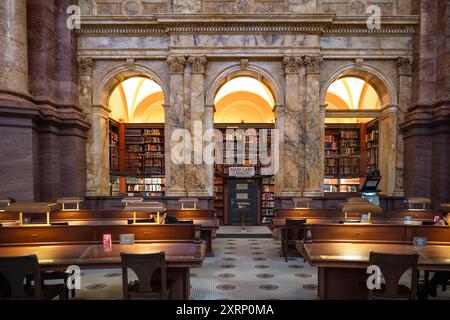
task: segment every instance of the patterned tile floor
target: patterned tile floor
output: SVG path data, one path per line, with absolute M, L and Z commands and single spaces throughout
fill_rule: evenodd
M 317 299 L 317 269 L 304 262 L 302 258 L 290 258 L 288 262 L 278 255 L 280 244 L 278 240 L 263 238 L 252 239 L 240 238 L 216 238 L 214 242 L 215 257 L 205 258 L 202 268 L 191 268 L 191 295 L 193 300 L 240 299 L 244 300 L 251 299 L 259 300 L 274 299 L 290 300 L 295 299 L 308 300 Z M 111 270 L 83 270 L 82 275 L 82 289 L 77 291 L 76 299 L 122 299 L 122 284 L 121 271 L 117 269 Z M 443 293 L 439 286 L 438 293 L 438 299 L 450 299 L 450 289 Z M 408 281 L 408 275 L 403 280 Z M 129 279 L 135 278 L 131 274 Z

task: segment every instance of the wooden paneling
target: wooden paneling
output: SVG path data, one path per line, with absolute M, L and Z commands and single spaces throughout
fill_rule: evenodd
M 119 234 L 135 234 L 135 241 L 174 240 L 193 240 L 197 239 L 197 234 L 199 234 L 200 226 L 196 225 L 103 225 L 99 226 L 92 225 L 75 226 L 46 226 L 6 227 L 0 227 L 0 244 L 23 243 L 61 243 L 102 241 L 103 234 L 111 234 L 113 241 L 119 241 Z

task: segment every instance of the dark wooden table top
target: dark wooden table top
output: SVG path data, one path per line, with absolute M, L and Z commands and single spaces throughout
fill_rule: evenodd
M 179 241 L 181 242 L 161 243 L 159 242 L 151 243 L 127 245 L 114 244 L 110 247 L 104 247 L 103 244 L 84 244 L 62 245 L 24 246 L 12 246 L 0 247 L 0 257 L 14 256 L 37 255 L 40 266 L 44 269 L 49 269 L 71 265 L 78 265 L 81 267 L 90 267 L 92 268 L 113 266 L 116 267 L 121 265 L 120 252 L 140 254 L 153 253 L 164 251 L 166 255 L 166 259 L 167 267 L 201 267 L 205 254 L 205 243 L 202 241 Z
M 450 272 L 450 245 L 430 245 L 419 247 L 403 244 L 353 243 L 349 242 L 345 243 L 305 243 L 297 240 L 296 245 L 298 250 L 304 253 L 305 258 L 312 266 L 323 267 L 366 268 L 368 265 L 370 251 L 385 253 L 400 254 L 419 254 L 419 269 L 434 271 L 444 270 Z

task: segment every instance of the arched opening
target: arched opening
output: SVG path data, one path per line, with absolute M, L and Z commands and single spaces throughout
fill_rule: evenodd
M 274 98 L 268 87 L 260 81 L 251 77 L 245 76 L 241 76 L 232 79 L 221 86 L 214 99 L 215 110 L 214 123 L 255 123 L 259 124 L 264 123 L 274 123 L 275 119 L 273 111 L 274 105 Z
M 160 197 L 164 195 L 164 106 L 164 94 L 160 84 L 146 76 L 133 75 L 120 81 L 113 89 L 108 101 L 108 106 L 110 110 L 110 183 L 111 195 L 120 195 L 154 197 Z
M 273 132 L 275 121 L 274 107 L 275 99 L 273 92 L 256 74 L 237 74 L 233 76 L 228 76 L 226 81 L 221 83 L 214 96 L 215 113 L 214 118 L 215 127 L 220 133 L 223 138 L 223 154 L 226 160 L 223 164 L 216 164 L 215 171 L 215 208 L 225 224 L 235 225 L 267 223 L 274 212 L 274 176 L 268 169 L 273 163 L 263 163 L 262 156 L 267 154 L 271 156 Z
M 389 100 L 386 88 L 379 79 L 364 72 L 349 71 L 343 74 L 328 86 L 325 97 L 326 107 L 324 153 L 325 160 L 324 169 L 324 192 L 358 192 L 362 177 L 380 169 L 380 130 L 379 119 L 381 115 L 381 110 Z

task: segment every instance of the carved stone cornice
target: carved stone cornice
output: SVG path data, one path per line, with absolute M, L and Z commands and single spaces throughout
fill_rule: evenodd
M 194 74 L 202 74 L 206 71 L 205 70 L 207 64 L 207 60 L 206 56 L 189 56 L 188 59 L 189 64 L 190 62 L 191 68 L 191 72 Z
M 283 57 L 282 63 L 285 69 L 285 73 L 288 74 L 295 74 L 299 72 L 299 64 L 301 61 L 301 57 L 293 56 L 287 56 Z
M 315 74 L 320 73 L 320 66 L 323 61 L 323 60 L 322 56 L 316 55 L 318 56 L 304 56 L 303 58 L 306 68 L 307 75 L 308 74 Z
M 78 61 L 78 67 L 79 75 L 82 76 L 92 76 L 94 63 L 93 64 L 93 59 L 89 57 L 85 57 L 83 58 L 79 58 Z
M 184 70 L 186 62 L 186 58 L 183 56 L 170 56 L 167 58 L 167 62 L 169 66 L 169 70 L 171 74 L 180 74 L 184 72 Z
M 399 75 L 402 76 L 411 76 L 412 74 L 412 62 L 410 58 L 400 57 L 397 59 L 398 71 Z

